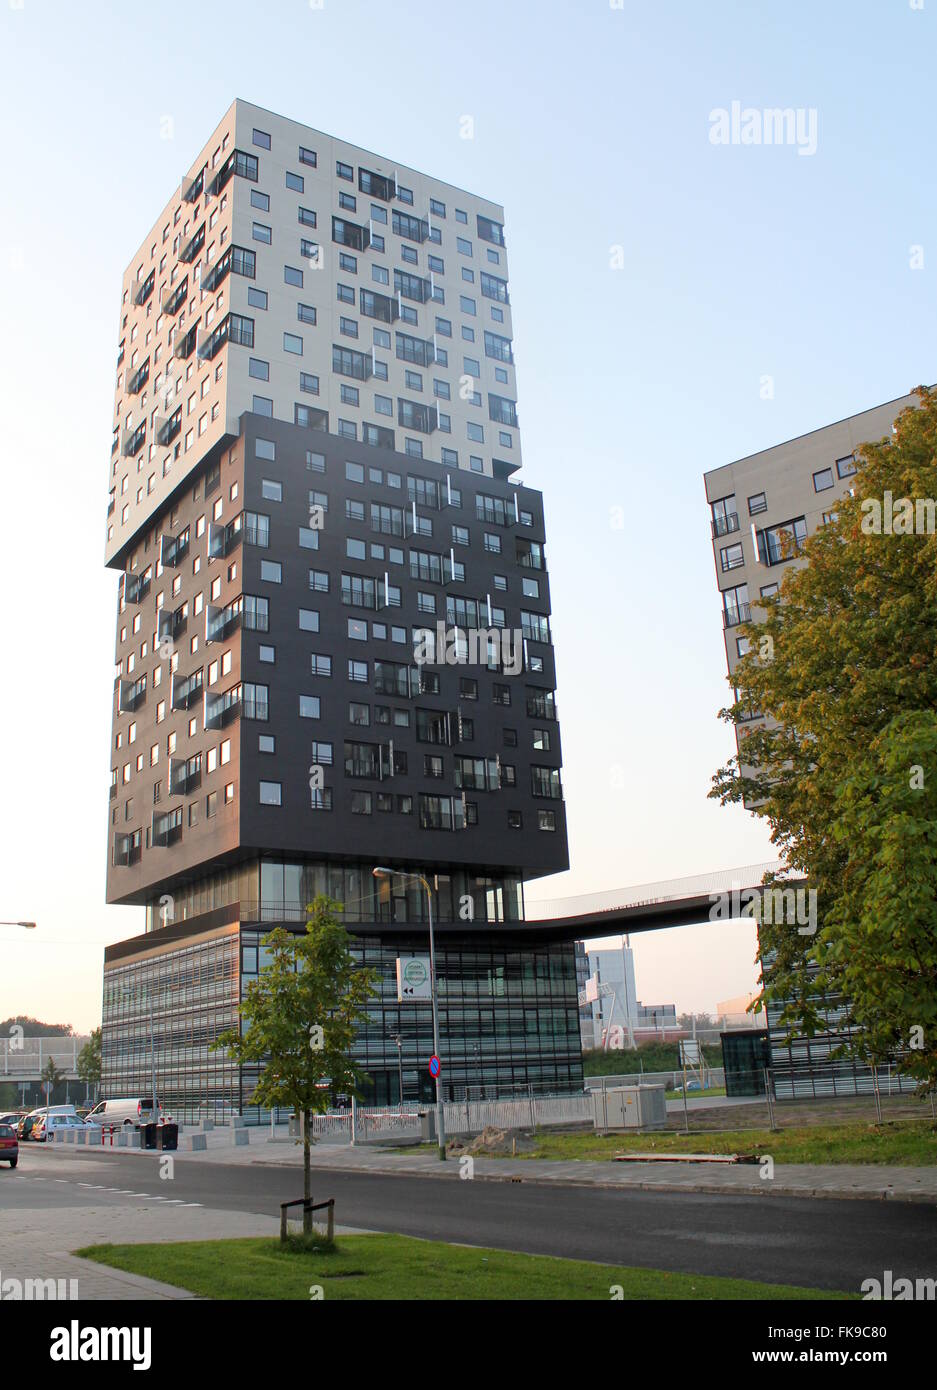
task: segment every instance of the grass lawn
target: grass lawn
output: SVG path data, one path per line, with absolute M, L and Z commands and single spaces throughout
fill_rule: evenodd
M 813 1164 L 893 1164 L 903 1166 L 929 1166 L 937 1162 L 937 1130 L 930 1120 L 900 1120 L 880 1125 L 858 1122 L 777 1130 L 728 1130 L 686 1135 L 678 1131 L 604 1136 L 588 1133 L 537 1132 L 534 1136 L 535 1147 L 517 1158 L 558 1159 L 610 1159 L 617 1151 L 738 1153 L 771 1155 L 777 1162 Z
M 79 1256 L 181 1287 L 205 1298 L 229 1300 L 310 1300 L 310 1286 L 320 1286 L 324 1300 L 610 1300 L 612 1286 L 621 1285 L 625 1300 L 756 1300 L 847 1299 L 857 1295 L 715 1277 L 679 1274 L 475 1248 L 392 1235 L 341 1236 L 330 1253 L 282 1250 L 276 1239 L 254 1238 L 219 1241 L 93 1246 L 76 1251 Z

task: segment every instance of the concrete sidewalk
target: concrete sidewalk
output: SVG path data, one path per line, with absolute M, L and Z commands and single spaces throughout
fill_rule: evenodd
M 63 1280 L 65 1297 L 96 1300 L 187 1299 L 194 1297 L 188 1291 L 80 1258 L 69 1252 L 92 1244 L 184 1241 L 278 1234 L 279 1222 L 274 1218 L 242 1213 L 154 1206 L 137 1208 L 122 1206 L 59 1208 L 20 1208 L 4 1211 L 0 1276 L 4 1280 Z

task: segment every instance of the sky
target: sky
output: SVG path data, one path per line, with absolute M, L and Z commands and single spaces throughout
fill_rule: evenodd
M 133 4 L 0 0 L 0 137 L 0 415 L 3 795 L 0 799 L 0 917 L 38 921 L 35 933 L 0 926 L 0 1017 L 18 1011 L 87 1028 L 99 1022 L 103 945 L 143 931 L 142 911 L 104 905 L 116 576 L 102 565 L 121 273 L 134 250 L 231 101 L 238 95 L 505 205 L 525 482 L 544 491 L 572 869 L 529 890 L 530 898 L 586 893 L 773 859 L 763 823 L 707 799 L 711 775 L 734 750 L 733 733 L 716 718 L 728 694 L 703 472 L 933 382 L 937 188 L 931 173 L 937 0 L 795 0 L 782 3 L 684 0 L 474 0 L 347 0 Z M 755 984 L 751 929 L 707 926 L 634 938 L 639 997 L 703 1011 Z M 816 138 L 785 145 L 714 143 L 715 111 L 793 107 Z

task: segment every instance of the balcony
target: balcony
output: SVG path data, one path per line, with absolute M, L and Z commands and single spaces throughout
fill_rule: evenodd
M 426 303 L 431 297 L 431 289 L 429 280 L 395 268 L 394 275 L 394 291 L 403 298 L 420 303 Z
M 206 691 L 205 700 L 204 729 L 209 730 L 220 729 L 225 727 L 240 715 L 241 689 L 239 684 L 229 691 L 213 695 Z
M 205 226 L 204 221 L 185 245 L 179 250 L 179 260 L 186 264 L 194 260 L 204 246 L 205 238 Z
M 255 278 L 256 270 L 256 252 L 232 244 L 217 262 L 202 275 L 200 284 L 203 291 L 212 292 L 225 280 L 229 273 L 239 274 L 247 278 Z
M 371 317 L 385 323 L 394 323 L 400 316 L 400 307 L 396 296 L 392 297 L 362 288 L 359 291 L 359 309 L 362 316 Z
M 394 209 L 392 213 L 392 232 L 400 237 L 420 243 L 424 242 L 429 236 L 429 228 L 428 221 Z
M 133 430 L 124 432 L 121 450 L 123 457 L 134 457 L 140 450 L 145 442 L 146 434 L 146 421 L 144 421 Z
M 188 358 L 196 346 L 198 330 L 198 325 L 194 324 L 188 330 L 177 326 L 173 332 L 172 345 L 172 354 L 174 358 L 182 360 Z
M 740 523 L 737 513 L 726 513 L 726 514 L 714 517 L 712 520 L 712 534 L 713 538 L 717 538 L 739 530 Z
M 206 168 L 204 168 L 193 178 L 184 175 L 181 182 L 180 192 L 182 199 L 189 204 L 194 203 L 203 193 Z
M 296 403 L 294 407 L 294 424 L 316 431 L 328 432 L 329 426 L 329 412 L 320 408 L 306 406 Z
M 133 713 L 145 699 L 147 682 L 145 674 L 134 681 L 121 679 L 118 688 L 118 713 Z
M 436 346 L 434 340 L 425 340 L 398 331 L 395 335 L 395 354 L 397 359 L 408 362 L 421 367 L 426 367 L 433 364 L 436 360 Z
M 751 617 L 751 606 L 748 601 L 723 608 L 724 628 L 730 628 L 749 621 Z
M 154 811 L 152 816 L 151 837 L 151 846 L 156 847 L 167 847 L 181 839 L 183 822 L 183 807 L 178 807 L 171 811 L 161 812 Z
M 209 562 L 226 557 L 241 541 L 242 535 L 244 514 L 243 513 L 226 525 L 222 523 L 208 523 L 208 538 L 207 555 Z
M 160 537 L 160 562 L 164 568 L 171 567 L 175 568 L 188 553 L 190 538 L 190 532 L 188 527 L 176 538 L 164 533 Z
M 150 360 L 149 357 L 127 378 L 126 387 L 126 392 L 130 395 L 137 395 L 148 380 L 150 373 Z
M 241 596 L 224 607 L 207 604 L 206 611 L 205 641 L 207 645 L 226 639 L 231 632 L 241 626 L 243 601 Z
M 182 406 L 179 406 L 170 417 L 157 417 L 155 422 L 156 428 L 156 440 L 159 445 L 165 447 L 171 444 L 181 432 L 182 422 Z
M 213 197 L 218 195 L 232 178 L 236 176 L 242 177 L 254 182 L 258 181 L 259 167 L 258 157 L 235 149 L 209 183 L 207 191 L 209 196 Z
M 186 275 L 178 286 L 169 290 L 162 300 L 162 313 L 173 317 L 183 306 L 186 300 L 188 292 L 188 275 Z
M 370 232 L 369 228 L 332 215 L 332 241 L 337 244 L 345 246 L 353 250 L 361 252 L 367 250 L 370 244 Z
M 123 582 L 123 595 L 125 603 L 139 604 L 149 591 L 151 586 L 151 575 L 149 571 L 139 574 L 127 571 L 124 575 Z
M 387 449 L 391 451 L 395 451 L 395 430 L 370 423 L 364 422 L 362 426 L 362 443 L 373 447 Z
M 254 320 L 230 312 L 218 327 L 210 335 L 201 337 L 197 346 L 197 355 L 200 361 L 212 360 L 227 342 L 252 348 L 254 344 Z
M 113 860 L 114 866 L 129 866 L 140 861 L 142 837 L 140 830 L 136 830 L 125 834 L 117 833 L 114 841 Z
M 413 402 L 398 398 L 398 424 L 402 427 L 426 434 L 432 434 L 438 427 L 438 408 L 434 405 Z
M 131 288 L 131 297 L 134 305 L 141 306 L 146 303 L 153 291 L 155 284 L 155 270 L 152 270 L 143 281 L 135 280 Z
M 201 698 L 203 687 L 203 673 L 200 669 L 184 679 L 177 679 L 177 673 L 173 673 L 170 704 L 172 710 L 188 709 Z
M 202 772 L 202 754 L 198 753 L 188 759 L 182 759 L 170 758 L 169 783 L 169 796 L 181 796 L 188 795 L 201 784 Z
M 396 176 L 383 175 L 359 167 L 358 176 L 358 187 L 361 192 L 389 203 L 397 194 Z

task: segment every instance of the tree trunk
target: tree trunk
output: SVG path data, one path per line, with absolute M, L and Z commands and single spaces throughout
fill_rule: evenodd
M 303 1111 L 303 1166 L 304 1190 L 303 1233 L 307 1236 L 312 1233 L 312 1213 L 308 1210 L 308 1206 L 311 1202 L 311 1177 L 310 1144 L 311 1113 L 308 1109 Z

